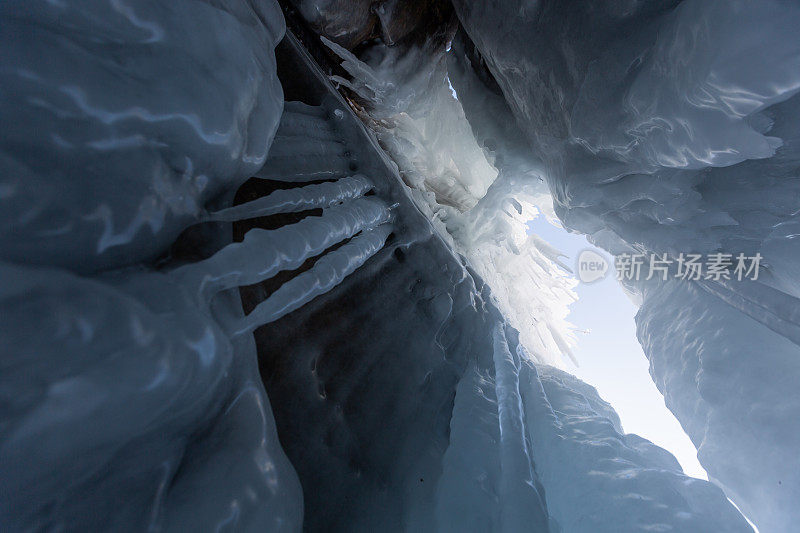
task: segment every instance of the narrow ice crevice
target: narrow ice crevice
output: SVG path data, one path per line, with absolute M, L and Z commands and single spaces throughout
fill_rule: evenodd
M 580 283 L 575 288 L 578 298 L 570 307 L 569 319 L 578 330 L 574 353 L 579 364 L 566 370 L 596 388 L 603 399 L 611 404 L 619 416 L 625 432 L 639 435 L 666 449 L 675 456 L 687 474 L 700 479 L 708 479 L 705 471 L 697 460 L 697 449 L 673 415 L 666 407 L 664 397 L 653 382 L 649 372 L 649 363 L 636 337 L 635 317 L 638 307 L 617 280 L 609 256 L 589 243 L 584 236 L 567 232 L 562 226 L 553 224 L 540 217 L 529 221 L 529 232 L 540 235 L 556 245 L 564 252 L 564 260 L 578 272 L 577 262 L 582 252 L 588 250 L 598 255 L 608 266 L 605 276 L 590 283 Z
M 567 373 L 513 354 L 521 349 L 500 317 L 493 327 L 492 360 L 470 362 L 457 388 L 450 426 L 450 437 L 436 494 L 436 522 L 441 531 L 520 531 L 520 524 L 538 524 L 538 530 L 577 533 L 615 533 L 621 531 L 708 531 L 751 532 L 748 522 L 730 505 L 723 492 L 713 484 L 686 476 L 671 453 L 636 435 L 624 434 L 618 417 L 613 408 L 598 396 L 596 389 Z
M 599 397 L 594 389 L 567 373 L 549 366 L 536 366 L 524 360 L 520 375 L 520 385 L 537 473 L 546 489 L 548 511 L 565 531 L 595 533 L 641 530 L 722 531 L 752 531 L 745 519 L 734 510 L 721 490 L 709 482 L 686 477 L 671 454 L 636 435 L 623 435 L 616 415 L 611 407 Z
M 548 10 L 527 10 L 522 0 L 497 3 L 453 0 L 467 39 L 502 93 L 528 146 L 546 159 L 545 173 L 559 216 L 568 228 L 590 235 L 594 243 L 612 253 L 729 255 L 763 256 L 758 282 L 723 283 L 670 279 L 633 280 L 628 286 L 642 299 L 636 327 L 654 380 L 666 403 L 696 445 L 705 470 L 764 532 L 792 531 L 800 520 L 800 472 L 785 465 L 795 463 L 800 441 L 800 397 L 797 393 L 800 365 L 796 298 L 800 295 L 797 228 L 798 170 L 800 166 L 800 44 L 796 29 L 800 23 L 800 4 L 782 0 L 687 0 L 680 2 L 640 2 L 623 12 L 610 5 L 548 3 Z M 470 94 L 451 76 L 462 102 Z M 558 52 L 568 45 L 570 54 Z
M 451 436 L 437 490 L 437 524 L 448 531 L 470 518 L 497 531 L 518 530 L 523 523 L 570 532 L 603 532 L 650 529 L 749 531 L 749 527 L 714 484 L 686 476 L 670 453 L 635 435 L 624 435 L 616 414 L 591 387 L 572 376 L 540 363 L 563 364 L 576 340 L 567 319 L 576 281 L 567 271 L 558 250 L 539 237 L 526 235 L 526 221 L 539 214 L 552 218 L 551 199 L 542 182 L 543 168 L 530 160 L 523 143 L 514 142 L 513 118 L 504 103 L 491 100 L 483 106 L 512 127 L 503 129 L 495 123 L 470 124 L 448 85 L 444 63 L 432 65 L 429 76 L 407 76 L 397 61 L 379 61 L 373 68 L 339 47 L 325 43 L 344 59 L 344 67 L 354 77 L 344 84 L 368 101 L 372 120 L 365 120 L 397 165 L 419 208 L 491 289 L 489 299 L 505 318 L 492 326 L 492 365 L 469 364 L 458 386 L 450 426 Z M 466 438 L 473 438 L 483 453 L 479 460 L 467 447 Z M 458 497 L 481 498 L 481 502 L 466 510 Z M 467 412 L 481 417 L 474 428 L 466 423 Z M 427 88 L 413 83 L 433 77 L 437 81 Z M 469 83 L 469 72 L 460 73 L 459 83 Z M 519 328 L 519 343 L 507 334 Z M 484 164 L 487 172 L 469 172 Z M 470 480 L 460 468 L 478 477 Z
M 166 7 L 152 0 L 120 11 L 118 1 L 98 0 L 89 7 L 78 2 L 0 3 L 1 78 L 10 98 L 0 101 L 3 120 L 16 126 L 2 131 L 0 270 L 0 368 L 0 522 L 18 530 L 392 530 L 517 531 L 534 527 L 551 532 L 748 530 L 716 485 L 686 477 L 670 454 L 634 435 L 624 435 L 616 414 L 590 386 L 557 369 L 573 341 L 566 314 L 576 292 L 554 247 L 524 233 L 532 214 L 555 215 L 543 180 L 554 178 L 545 162 L 534 160 L 502 95 L 472 92 L 476 74 L 451 61 L 466 43 L 454 43 L 452 53 L 388 50 L 368 67 L 339 46 L 352 80 L 335 79 L 376 104 L 360 114 L 397 166 L 392 168 L 296 39 L 289 34 L 277 62 L 272 52 L 283 31 L 283 12 L 274 0 L 173 3 Z M 797 348 L 768 310 L 797 323 L 790 298 L 766 304 L 749 291 L 738 294 L 759 307 L 760 323 L 696 284 L 646 286 L 649 297 L 637 319 L 659 386 L 692 435 L 712 435 L 705 421 L 766 419 L 789 435 Z M 722 2 L 684 1 L 665 32 L 647 32 L 669 52 L 674 35 L 694 36 L 693 17 L 712 5 L 722 16 L 696 33 L 703 43 L 726 42 L 717 30 L 754 11 L 781 30 L 768 35 L 773 49 L 795 45 L 786 37 L 797 17 L 773 18 L 772 0 L 738 3 L 740 12 Z M 731 134 L 750 140 L 775 129 L 750 155 L 783 157 L 794 141 L 780 117 L 797 115 L 791 98 L 781 112 L 760 117 L 758 136 L 736 122 Z M 775 467 L 781 477 L 796 455 L 791 434 L 772 455 L 759 453 L 761 431 L 739 431 L 732 440 L 746 452 L 737 467 Z M 670 169 L 664 186 L 634 186 L 605 206 L 624 211 L 680 190 L 695 175 Z M 739 156 L 710 145 L 672 146 L 689 129 L 676 127 L 666 154 L 638 146 L 661 162 L 681 163 L 680 156 L 728 164 Z M 771 228 L 775 284 L 792 290 L 790 227 Z M 579 113 L 572 130 L 583 134 L 570 147 L 626 146 L 614 132 L 595 128 L 590 113 Z M 702 194 L 696 189 L 635 213 L 687 215 L 669 228 L 683 230 Z M 796 69 L 785 68 L 748 92 L 774 104 L 796 86 Z M 727 350 L 734 344 L 760 356 L 733 370 L 747 378 L 787 370 L 766 389 L 747 379 L 732 380 Z M 705 211 L 709 243 L 737 226 L 738 209 Z M 586 61 L 593 71 L 577 109 L 591 108 L 606 89 L 604 63 Z M 557 193 L 596 208 L 588 175 L 576 173 Z M 721 205 L 748 194 L 715 195 L 715 171 L 751 173 L 746 163 L 705 171 L 707 203 Z M 750 507 L 786 517 L 747 470 L 737 490 L 756 488 Z M 721 98 L 736 121 L 749 109 L 738 89 Z M 512 50 L 523 9 L 498 22 L 511 25 L 502 49 Z M 693 342 L 702 356 L 680 368 L 671 357 Z M 634 89 L 633 110 L 646 110 L 651 83 Z M 317 105 L 283 101 L 282 81 Z M 626 47 L 603 47 L 627 69 L 632 64 Z M 741 73 L 737 64 L 706 87 L 715 90 Z M 633 240 L 641 228 L 636 218 L 614 228 Z M 780 158 L 764 177 L 765 181 L 795 169 Z M 791 184 L 774 190 L 795 217 Z M 485 21 L 494 29 L 509 1 L 495 4 Z M 602 182 L 619 193 L 633 179 Z M 479 120 L 467 120 L 467 102 L 475 102 Z M 672 83 L 657 84 L 669 107 Z M 636 135 L 654 123 L 637 115 Z M 787 487 L 784 509 L 794 504 L 796 489 Z M 114 35 L 115 60 L 108 62 L 108 35 Z M 231 209 L 232 199 L 261 198 Z M 762 54 L 768 67 L 782 54 Z M 143 100 L 142 86 L 159 88 Z

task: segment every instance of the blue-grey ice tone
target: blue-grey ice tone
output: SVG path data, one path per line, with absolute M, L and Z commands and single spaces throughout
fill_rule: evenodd
M 763 254 L 764 265 L 757 282 L 641 282 L 632 287 L 644 301 L 637 319 L 639 338 L 651 362 L 651 373 L 668 404 L 697 446 L 703 467 L 762 531 L 790 531 L 800 520 L 800 472 L 794 467 L 800 442 L 800 397 L 797 393 L 800 371 L 797 220 L 800 197 L 800 128 L 800 40 L 797 36 L 800 8 L 795 2 L 775 0 L 583 3 L 455 0 L 458 15 L 536 153 L 544 161 L 557 215 L 570 228 L 589 234 L 594 242 L 613 252 Z
M 0 526 L 12 531 L 402 531 L 505 532 L 750 531 L 728 496 L 765 532 L 788 531 L 799 520 L 800 474 L 794 466 L 800 444 L 798 235 L 800 111 L 800 6 L 782 0 L 584 3 L 510 0 L 453 0 L 460 31 L 402 46 L 392 18 L 402 3 L 382 3 L 364 16 L 379 19 L 382 37 L 357 53 L 353 47 L 371 35 L 343 14 L 361 2 L 297 0 L 298 11 L 272 0 L 9 0 L 0 6 Z M 654 380 L 697 447 L 711 482 L 688 477 L 668 452 L 623 429 L 615 412 L 591 386 L 558 368 L 572 357 L 573 331 L 566 318 L 576 285 L 558 250 L 525 229 L 536 213 L 563 222 L 612 252 L 759 252 L 765 261 L 757 281 L 639 281 L 629 287 L 642 302 L 636 325 Z M 284 14 L 304 31 L 300 39 L 287 29 Z
M 3 118 L 2 145 L 2 227 L 0 251 L 4 260 L 66 267 L 79 272 L 92 272 L 155 258 L 167 248 L 184 228 L 199 218 L 207 204 L 229 194 L 263 165 L 282 110 L 282 89 L 277 78 L 273 49 L 284 33 L 284 22 L 277 3 L 271 0 L 153 1 L 92 0 L 84 2 L 4 2 L 0 9 L 3 43 L 0 110 Z
M 275 1 L 139 2 L 102 0 L 79 2 L 4 2 L 0 8 L 0 110 L 3 126 L 0 136 L 0 252 L 3 261 L 0 288 L 0 392 L 0 522 L 4 530 L 294 530 L 302 519 L 302 492 L 296 475 L 280 447 L 270 406 L 257 370 L 253 338 L 231 336 L 230 324 L 244 321 L 237 292 L 207 293 L 203 304 L 175 271 L 154 269 L 154 261 L 165 256 L 182 230 L 207 217 L 207 210 L 228 207 L 236 188 L 263 165 L 282 112 L 283 92 L 277 78 L 274 47 L 284 34 L 284 21 Z

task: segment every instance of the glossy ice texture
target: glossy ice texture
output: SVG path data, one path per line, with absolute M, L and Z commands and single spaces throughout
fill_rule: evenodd
M 800 443 L 800 401 L 796 385 L 800 379 L 800 352 L 797 217 L 800 194 L 800 96 L 800 40 L 797 36 L 800 8 L 795 2 L 774 0 L 585 3 L 456 0 L 457 13 L 537 155 L 544 163 L 557 214 L 568 227 L 589 234 L 594 242 L 613 252 L 762 254 L 765 260 L 757 282 L 640 282 L 631 287 L 644 301 L 637 320 L 639 337 L 651 362 L 651 373 L 671 408 L 698 448 L 702 465 L 763 532 L 791 530 L 799 522 L 800 474 L 793 466 Z
M 359 94 L 368 103 L 363 118 L 395 163 L 417 206 L 430 218 L 438 234 L 456 251 L 461 253 L 478 290 L 480 322 L 469 324 L 476 318 L 462 317 L 458 325 L 445 313 L 442 328 L 476 332 L 481 344 L 468 348 L 466 361 L 456 355 L 453 361 L 462 367 L 449 424 L 450 436 L 436 490 L 435 529 L 443 531 L 532 531 L 607 532 L 653 530 L 698 531 L 702 530 L 749 531 L 747 523 L 715 485 L 685 476 L 674 457 L 641 437 L 624 433 L 612 408 L 588 385 L 543 363 L 559 364 L 569 354 L 570 328 L 565 320 L 574 282 L 564 272 L 558 251 L 535 235 L 525 236 L 525 222 L 538 212 L 554 216 L 545 182 L 546 164 L 532 153 L 500 93 L 487 89 L 470 63 L 463 38 L 455 40 L 451 52 L 427 61 L 421 50 L 401 51 L 376 47 L 363 60 L 330 42 L 323 42 L 340 56 L 351 78 L 331 77 Z M 421 510 L 411 509 L 410 516 L 419 518 Z
M 280 117 L 284 98 L 276 74 L 274 48 L 284 31 L 283 18 L 275 1 L 94 1 L 76 2 L 4 2 L 0 8 L 2 131 L 0 135 L 0 339 L 0 523 L 14 530 L 296 530 L 302 521 L 302 495 L 297 477 L 280 447 L 270 406 L 258 374 L 253 338 L 231 336 L 230 328 L 243 320 L 238 293 L 223 288 L 199 294 L 172 268 L 154 269 L 154 259 L 169 263 L 169 247 L 187 226 L 211 216 L 226 216 L 236 187 L 263 165 Z
M 0 10 L 3 44 L 0 111 L 4 125 L 0 138 L 2 174 L 0 253 L 5 260 L 66 267 L 81 272 L 92 272 L 157 257 L 185 227 L 200 217 L 208 203 L 228 194 L 263 165 L 281 113 L 283 97 L 275 69 L 274 47 L 283 35 L 284 22 L 276 2 L 228 0 L 210 1 L 177 0 L 173 2 L 94 0 L 86 2 L 4 2 Z
M 316 79 L 315 102 L 285 102 L 273 50 L 284 33 L 284 19 L 275 0 L 7 1 L 0 5 L 0 259 L 0 523 L 13 530 L 328 531 L 747 531 L 749 527 L 715 484 L 686 477 L 671 454 L 622 429 L 615 413 L 591 387 L 556 368 L 570 353 L 571 329 L 566 319 L 574 282 L 564 272 L 558 251 L 524 229 L 532 215 L 556 216 L 613 251 L 760 251 L 768 262 L 760 280 L 748 284 L 652 282 L 631 286 L 644 298 L 637 322 L 654 378 L 694 441 L 711 476 L 766 531 L 784 531 L 797 520 L 798 474 L 792 467 L 800 443 L 796 387 L 800 379 L 796 230 L 800 68 L 800 7 L 774 0 L 610 3 L 601 8 L 564 2 L 454 2 L 465 29 L 446 54 L 443 47 L 372 48 L 360 58 L 327 40 L 351 76 L 331 78 L 369 103 L 359 120 L 299 48 L 281 64 L 306 82 Z M 335 3 L 301 2 L 307 18 L 314 4 L 332 10 Z

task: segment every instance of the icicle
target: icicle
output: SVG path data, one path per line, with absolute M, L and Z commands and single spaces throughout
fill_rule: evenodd
M 283 213 L 296 212 L 316 208 L 327 208 L 344 201 L 360 197 L 373 188 L 373 184 L 362 174 L 341 179 L 335 182 L 325 183 L 285 190 L 278 190 L 265 197 L 243 204 L 212 213 L 207 216 L 206 221 L 234 221 Z
M 349 158 L 343 155 L 333 155 L 327 156 L 309 156 L 301 158 L 290 156 L 270 158 L 265 166 L 255 176 L 260 178 L 295 183 L 312 181 L 324 179 L 335 179 L 352 173 L 351 162 Z
M 499 492 L 499 498 L 501 502 L 501 521 L 504 531 L 547 530 L 547 518 L 541 506 L 540 496 L 534 487 L 532 465 L 526 444 L 524 416 L 519 389 L 519 359 L 511 353 L 505 332 L 505 324 L 498 322 L 493 330 L 493 348 L 495 371 L 497 401 L 500 431 L 500 452 L 501 476 Z
M 331 246 L 358 233 L 389 221 L 391 217 L 390 211 L 382 201 L 374 198 L 360 198 L 344 205 L 332 207 L 324 211 L 322 217 L 308 217 L 297 223 L 274 230 L 254 229 L 247 233 L 242 242 L 228 245 L 209 259 L 181 267 L 174 272 L 191 294 L 195 294 L 201 304 L 206 304 L 212 295 L 221 290 L 255 283 L 270 278 L 279 271 L 297 269 L 306 259 L 318 255 Z
M 364 80 L 365 84 L 370 87 L 377 87 L 387 83 L 377 77 L 373 69 L 368 65 L 360 60 L 353 54 L 346 49 L 323 36 L 321 36 L 322 43 L 329 48 L 344 61 L 341 64 L 345 70 L 357 79 Z
M 386 240 L 392 229 L 390 224 L 385 224 L 365 232 L 340 248 L 325 255 L 317 261 L 309 271 L 299 275 L 282 286 L 266 300 L 258 305 L 242 322 L 242 327 L 232 335 L 248 334 L 260 326 L 278 319 L 307 303 L 316 297 L 329 291 L 338 285 L 349 275 L 362 265 L 383 247 Z
M 344 156 L 347 152 L 347 148 L 341 141 L 333 140 L 309 139 L 309 138 L 293 136 L 294 137 L 279 137 L 275 139 L 269 153 L 269 159 L 282 157 L 303 158 L 307 156 L 319 156 L 330 157 L 331 155 Z
M 340 76 L 336 75 L 333 75 L 328 78 L 334 83 L 347 88 L 351 90 L 366 100 L 371 101 L 377 101 L 378 95 L 377 91 L 368 86 L 359 86 Z
M 502 532 L 497 491 L 499 487 L 498 477 L 501 471 L 498 450 L 499 436 L 496 399 L 494 395 L 494 380 L 479 371 L 475 361 L 471 361 L 457 387 L 450 425 L 449 445 L 442 460 L 442 474 L 438 482 L 436 494 L 435 530 L 444 533 L 459 533 L 468 531 Z
M 324 110 L 299 103 L 295 103 L 288 108 L 296 110 L 284 113 L 268 158 L 264 166 L 254 175 L 261 178 L 289 182 L 302 182 L 336 178 L 351 174 L 355 167 L 346 146 L 329 122 L 324 117 Z
M 336 140 L 339 138 L 330 123 L 326 119 L 303 114 L 289 113 L 285 113 L 282 118 L 279 128 L 276 134 L 276 140 L 287 137 L 294 137 L 306 139 L 315 139 Z
M 561 352 L 569 358 L 576 367 L 580 367 L 579 361 L 573 352 L 568 343 L 557 329 L 551 323 L 547 323 L 547 327 L 556 345 Z

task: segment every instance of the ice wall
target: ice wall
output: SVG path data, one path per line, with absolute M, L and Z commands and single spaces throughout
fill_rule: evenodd
M 190 257 L 171 245 L 187 227 L 230 205 L 236 188 L 263 165 L 280 117 L 284 98 L 276 76 L 274 48 L 284 31 L 284 21 L 275 1 L 142 1 L 99 0 L 75 2 L 3 2 L 0 8 L 0 114 L 3 126 L 0 136 L 0 269 L 0 523 L 8 530 L 298 530 L 302 520 L 302 493 L 295 473 L 280 447 L 270 406 L 258 374 L 253 337 L 235 335 L 245 321 L 235 284 L 193 283 L 219 272 L 261 269 L 251 245 L 248 263 L 220 265 L 219 256 L 176 269 Z M 232 241 L 230 224 L 213 226 L 206 241 L 208 256 Z
M 347 49 L 351 50 L 372 39 L 380 38 L 389 46 L 398 45 L 403 46 L 414 43 L 421 43 L 432 36 L 442 37 L 454 29 L 456 24 L 452 4 L 447 0 L 291 0 L 291 3 L 313 30 Z
M 331 77 L 334 82 L 356 93 L 365 107 L 360 115 L 395 163 L 417 206 L 425 213 L 439 233 L 492 288 L 497 304 L 510 324 L 520 332 L 524 344 L 538 360 L 558 365 L 571 354 L 570 347 L 574 341 L 571 327 L 566 320 L 569 304 L 574 301 L 573 280 L 562 270 L 558 252 L 540 239 L 526 234 L 526 222 L 540 214 L 552 217 L 552 201 L 541 177 L 542 166 L 522 152 L 521 136 L 506 105 L 499 96 L 487 97 L 476 106 L 484 110 L 480 122 L 485 127 L 478 132 L 469 122 L 449 78 L 455 74 L 461 84 L 478 83 L 471 70 L 452 62 L 453 55 L 433 45 L 405 49 L 376 45 L 358 57 L 323 37 L 323 42 L 340 57 L 351 78 Z M 468 97 L 481 93 L 467 90 Z
M 673 455 L 634 434 L 624 434 L 615 411 L 588 385 L 569 374 L 549 366 L 534 363 L 520 343 L 516 332 L 500 321 L 492 331 L 492 356 L 489 361 L 481 357 L 469 365 L 457 388 L 451 423 L 450 444 L 444 457 L 442 474 L 437 491 L 437 518 L 440 531 L 554 531 L 577 532 L 664 531 L 751 531 L 743 517 L 731 506 L 720 489 L 710 483 L 685 476 Z
M 2 134 L 4 187 L 3 202 L 2 256 L 7 260 L 56 265 L 87 272 L 154 258 L 192 221 L 197 219 L 206 203 L 229 191 L 262 166 L 280 115 L 282 101 L 272 50 L 282 34 L 283 23 L 276 2 L 173 2 L 169 4 L 99 1 L 87 3 L 5 2 L 2 8 L 4 50 L 1 111 L 7 126 Z
M 635 435 L 625 435 L 613 410 L 587 384 L 538 362 L 568 354 L 567 344 L 554 328 L 572 300 L 570 280 L 558 266 L 558 252 L 534 236 L 524 240 L 524 220 L 546 196 L 544 183 L 529 183 L 543 174 L 543 165 L 525 155 L 526 147 L 501 96 L 482 93 L 478 76 L 459 58 L 447 72 L 458 76 L 459 87 L 477 86 L 463 97 L 482 103 L 477 123 L 469 124 L 438 62 L 426 63 L 426 54 L 375 48 L 360 58 L 325 40 L 342 59 L 352 78 L 332 77 L 333 81 L 357 95 L 355 108 L 395 164 L 412 200 L 433 225 L 417 220 L 410 229 L 396 229 L 394 258 L 382 260 L 378 276 L 349 278 L 351 296 L 318 301 L 257 336 L 260 349 L 283 344 L 280 338 L 306 320 L 321 324 L 341 306 L 365 308 L 360 324 L 364 330 L 343 354 L 331 344 L 342 340 L 331 323 L 290 353 L 275 356 L 268 380 L 288 399 L 297 397 L 297 387 L 286 390 L 279 380 L 288 372 L 306 384 L 297 405 L 278 415 L 279 425 L 297 433 L 297 426 L 312 427 L 307 418 L 342 421 L 337 425 L 329 423 L 322 447 L 287 449 L 302 478 L 323 482 L 320 470 L 342 472 L 347 483 L 335 500 L 314 495 L 315 518 L 324 513 L 336 524 L 352 510 L 341 502 L 364 501 L 361 513 L 345 522 L 357 529 L 382 529 L 402 521 L 411 529 L 443 531 L 583 531 L 698 530 L 749 531 L 749 527 L 717 486 L 685 476 L 672 455 Z M 376 404 L 397 415 L 389 428 L 376 431 L 372 421 Z M 385 341 L 395 335 L 398 322 L 411 325 L 403 339 L 408 352 Z M 460 262 L 434 245 L 437 236 L 462 255 Z M 367 496 L 353 477 L 376 486 Z M 449 282 L 433 274 L 431 265 L 440 265 Z M 339 363 L 352 368 L 347 377 L 337 370 Z M 442 397 L 454 388 L 452 404 Z M 351 374 L 365 377 L 353 384 Z M 520 333 L 509 324 L 524 326 Z
M 285 28 L 275 2 L 191 1 L 127 3 L 115 1 L 8 3 L 2 5 L 2 117 L 10 127 L 0 133 L 3 221 L 0 299 L 0 521 L 10 529 L 127 530 L 287 530 L 630 531 L 648 529 L 747 531 L 747 526 L 714 485 L 687 478 L 667 453 L 622 431 L 613 413 L 591 388 L 544 365 L 531 364 L 565 351 L 556 338 L 570 283 L 554 275 L 559 254 L 538 239 L 519 240 L 524 218 L 543 194 L 538 178 L 544 166 L 522 158 L 496 91 L 490 101 L 499 114 L 477 134 L 449 90 L 440 54 L 429 68 L 415 68 L 416 54 L 386 63 L 407 67 L 414 80 L 372 79 L 371 97 L 408 106 L 374 118 L 380 142 L 415 145 L 409 165 L 391 161 L 291 35 L 280 64 L 272 53 Z M 512 311 L 531 300 L 542 326 L 516 331 Z M 540 284 L 526 298 L 512 292 L 515 275 Z M 284 84 L 304 102 L 285 102 L 275 73 L 282 67 Z M 438 123 L 415 116 L 414 108 L 442 110 Z M 355 70 L 369 77 L 377 62 L 366 68 L 352 57 Z M 357 78 L 337 81 L 362 90 Z M 494 277 L 485 284 L 477 268 Z M 465 68 L 461 80 L 476 82 Z
M 613 252 L 763 254 L 764 264 L 758 282 L 636 282 L 631 287 L 644 296 L 637 322 L 640 339 L 651 362 L 651 373 L 671 408 L 698 447 L 702 464 L 762 531 L 787 531 L 800 519 L 795 503 L 800 496 L 800 476 L 790 465 L 800 442 L 797 384 L 800 375 L 796 309 L 798 305 L 796 223 L 798 195 L 798 106 L 800 43 L 795 34 L 800 15 L 797 3 L 782 1 L 705 1 L 617 3 L 576 5 L 558 2 L 470 2 L 455 0 L 458 16 L 546 171 L 557 214 L 568 227 L 587 233 L 596 243 Z

